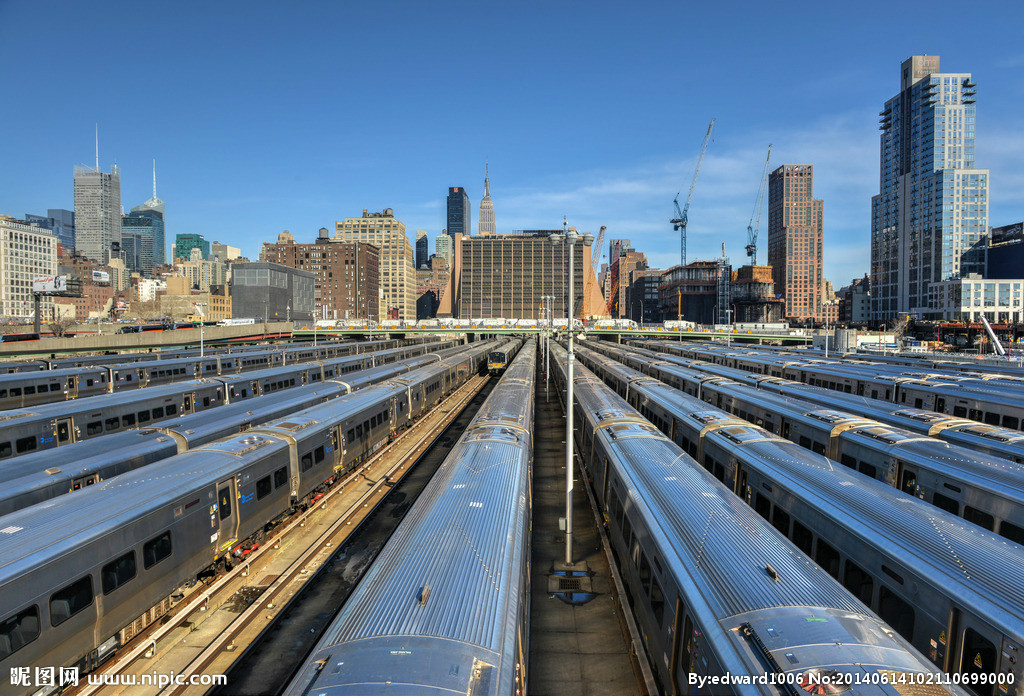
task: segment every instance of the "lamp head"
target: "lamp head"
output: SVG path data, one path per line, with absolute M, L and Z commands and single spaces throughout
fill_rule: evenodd
M 586 246 L 591 246 L 594 241 L 594 236 L 588 233 L 583 235 L 583 244 Z
M 549 239 L 552 245 L 557 247 L 562 243 L 563 239 L 563 234 L 554 234 L 549 237 Z

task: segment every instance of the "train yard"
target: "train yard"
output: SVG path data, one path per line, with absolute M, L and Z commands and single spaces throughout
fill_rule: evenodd
M 0 694 L 303 694 L 442 693 L 485 694 L 816 693 L 1015 696 L 1024 686 L 1024 376 L 1008 365 L 838 355 L 825 360 L 811 351 L 656 340 L 575 342 L 574 404 L 566 404 L 569 358 L 564 339 L 500 336 L 468 343 L 447 337 L 243 347 L 0 362 Z M 575 412 L 571 562 L 565 562 L 566 411 Z

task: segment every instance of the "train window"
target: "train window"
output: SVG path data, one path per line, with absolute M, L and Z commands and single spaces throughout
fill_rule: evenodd
M 307 453 L 302 455 L 300 465 L 300 470 L 304 472 L 312 468 L 313 464 L 313 457 L 312 453 Z
M 16 441 L 16 450 L 19 454 L 30 451 L 35 450 L 37 446 L 36 440 L 34 436 L 21 438 Z
M 880 585 L 878 613 L 880 617 L 908 641 L 912 641 L 915 621 L 915 614 L 912 606 L 884 585 Z
M 799 436 L 799 446 L 809 449 L 813 446 L 812 445 L 811 440 L 805 436 Z
M 130 551 L 117 559 L 103 566 L 101 573 L 102 590 L 104 595 L 109 594 L 135 577 L 136 573 L 136 563 L 134 551 Z
M 155 419 L 164 418 L 164 411 L 163 407 L 158 407 L 153 409 L 152 410 L 152 417 L 155 421 Z
M 969 418 L 973 420 L 982 420 L 982 411 L 978 409 L 969 409 Z
M 116 416 L 106 419 L 105 423 L 105 427 L 107 431 L 111 431 L 119 429 L 120 425 L 120 418 Z
M 872 390 L 871 397 L 873 399 L 877 399 L 878 397 L 878 391 L 876 390 Z
M 137 417 L 133 414 L 125 414 L 122 418 L 122 426 L 127 427 L 134 425 Z
M 883 572 L 890 577 L 895 580 L 901 585 L 904 585 L 904 578 L 884 564 L 881 566 Z
M 631 546 L 632 536 L 631 523 L 627 515 L 624 510 L 622 521 L 622 532 L 624 543 L 627 549 Z
M 990 514 L 972 507 L 965 505 L 963 517 L 968 521 L 983 527 L 991 532 L 994 528 L 994 517 Z
M 355 433 L 354 429 L 349 429 L 347 432 L 346 438 L 346 442 L 350 443 L 354 442 L 355 438 Z
M 941 412 L 945 412 L 945 399 L 940 397 L 936 401 L 935 410 Z
M 288 481 L 287 468 L 283 467 L 275 471 L 274 476 L 274 483 L 276 488 L 287 485 Z
M 823 540 L 819 538 L 817 544 L 817 548 L 815 556 L 815 560 L 818 565 L 835 578 L 839 578 L 840 555 L 835 549 Z
M 723 465 L 715 461 L 713 474 L 719 481 L 724 483 L 725 479 L 725 470 Z
M 272 491 L 271 477 L 268 475 L 258 480 L 256 484 L 256 493 L 257 501 L 269 495 Z
M 864 462 L 860 462 L 858 468 L 861 473 L 876 479 L 877 472 L 877 468 Z
M 30 385 L 25 387 L 24 388 L 24 393 L 27 397 L 27 395 L 31 395 L 36 393 L 36 389 L 35 386 Z
M 102 433 L 102 421 L 96 421 L 94 422 L 88 423 L 86 427 L 87 435 L 91 436 L 98 435 Z
M 219 503 L 219 516 L 220 520 L 224 520 L 230 517 L 232 513 L 232 507 L 231 490 L 230 486 L 226 486 L 226 487 L 219 489 L 218 495 Z
M 86 383 L 86 387 L 90 387 L 94 385 L 94 379 L 90 378 L 87 378 Z
M 870 606 L 873 594 L 873 581 L 872 577 L 847 559 L 843 582 L 844 586 L 860 599 L 865 605 Z
M 1005 415 L 1002 418 L 1002 427 L 1009 428 L 1014 430 L 1019 429 L 1020 420 L 1016 417 Z
M 690 674 L 691 669 L 692 656 L 693 648 L 693 627 L 691 619 L 688 615 L 685 620 L 682 634 L 679 641 L 679 671 L 684 675 Z
M 761 493 L 757 493 L 755 499 L 755 510 L 764 518 L 768 521 L 770 514 L 771 504 L 769 499 Z
M 314 451 L 314 461 L 318 464 L 324 460 L 325 456 L 325 447 L 322 445 L 317 447 Z
M 50 596 L 49 605 L 51 625 L 56 627 L 92 604 L 93 596 L 91 576 L 87 575 L 80 579 L 56 592 Z
M 797 520 L 793 520 L 793 529 L 792 540 L 796 546 L 809 556 L 812 552 L 813 544 L 813 535 L 809 529 L 803 525 Z
M 362 424 L 358 424 L 355 429 L 356 439 L 359 440 L 362 438 L 363 431 L 363 427 Z
M 210 404 L 211 401 L 209 397 L 204 397 L 203 400 L 203 406 L 204 408 L 208 408 Z
M 788 537 L 789 533 L 790 516 L 778 505 L 776 505 L 772 515 L 772 525 L 782 533 Z
M 917 482 L 916 477 L 916 472 L 911 470 L 903 470 L 901 473 L 900 490 L 910 495 L 915 495 Z
M 144 568 L 147 570 L 171 555 L 172 551 L 172 545 L 171 532 L 168 530 L 159 536 L 145 543 L 143 549 Z
M 653 578 L 651 585 L 650 602 L 654 618 L 654 623 L 656 627 L 660 627 L 664 621 L 664 613 L 665 599 L 664 594 L 656 578 Z
M 811 450 L 815 453 L 825 455 L 825 445 L 819 442 L 813 442 Z
M 2 442 L 0 445 L 0 458 L 10 457 L 12 453 L 12 448 L 10 442 Z
M 142 411 L 137 414 L 137 419 L 139 423 L 145 423 L 150 421 L 150 415 L 149 411 Z
M 51 383 L 49 386 L 49 391 L 60 391 L 62 386 L 58 383 Z
M 842 454 L 840 458 L 840 462 L 844 465 L 850 468 L 856 468 L 856 459 L 852 456 L 848 454 Z
M 959 516 L 959 503 L 955 500 L 936 492 L 933 495 L 932 503 L 936 506 L 953 514 Z
M 1000 417 L 998 413 L 986 412 L 984 420 L 986 424 L 999 426 L 1000 422 Z
M 961 672 L 965 674 L 974 674 L 987 676 L 995 673 L 997 655 L 994 644 L 973 629 L 967 628 L 964 633 L 961 666 Z M 992 687 L 981 684 L 971 684 L 969 680 L 965 680 L 962 686 L 976 694 L 992 694 Z
M 843 386 L 843 391 L 846 393 L 851 393 L 852 391 L 852 386 L 848 383 Z
M 638 569 L 638 575 L 640 580 L 644 595 L 650 594 L 652 576 L 648 558 L 641 549 L 638 549 L 639 556 Z
M 29 643 L 35 640 L 39 635 L 39 616 L 38 607 L 34 605 L 0 623 L 0 660 L 3 660 Z
M 169 404 L 166 408 L 166 415 L 169 416 L 177 414 L 177 408 L 176 404 Z
M 957 405 L 959 406 L 954 406 L 953 415 L 957 417 L 967 417 L 967 410 L 965 407 Z

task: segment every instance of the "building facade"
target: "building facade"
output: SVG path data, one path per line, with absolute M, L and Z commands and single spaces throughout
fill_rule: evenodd
M 855 279 L 850 285 L 843 288 L 837 293 L 839 300 L 839 322 L 851 327 L 858 325 L 866 325 L 870 320 L 870 276 L 866 274 L 863 278 Z
M 549 231 L 531 234 L 467 237 L 457 233 L 454 238 L 454 251 L 448 284 L 438 310 L 438 316 L 461 318 L 496 318 L 539 319 L 543 296 L 554 296 L 554 317 L 566 317 L 569 285 L 569 252 L 567 243 L 552 245 Z M 603 314 L 603 300 L 591 268 L 590 256 L 592 247 L 584 242 L 582 235 L 577 239 L 574 255 L 575 316 L 579 318 Z
M 426 230 L 417 230 L 415 246 L 415 268 L 418 270 L 428 266 L 430 257 L 429 250 L 429 238 Z
M 655 269 L 645 268 L 634 270 L 630 274 L 630 282 L 627 288 L 625 305 L 629 310 L 626 315 L 630 319 L 639 323 L 647 324 L 661 321 L 660 302 L 660 288 L 662 277 L 662 269 Z
M 55 276 L 58 270 L 57 257 L 57 239 L 49 230 L 0 214 L 0 316 L 27 320 L 34 315 L 34 297 L 32 291 L 32 279 L 37 278 Z M 41 319 L 50 318 L 52 311 L 52 298 L 43 295 L 41 302 Z
M 241 257 L 241 252 L 240 248 L 231 246 L 214 241 L 211 245 L 211 257 L 215 258 L 223 263 L 235 260 Z
M 227 265 L 217 260 L 206 260 L 201 257 L 201 252 L 197 247 L 190 250 L 190 259 L 175 264 L 176 271 L 189 280 L 190 288 L 202 292 L 208 292 L 212 285 L 225 285 L 227 281 Z
M 210 244 L 202 235 L 190 233 L 176 235 L 174 250 L 174 262 L 179 258 L 187 260 L 191 259 L 191 250 L 195 248 L 200 250 L 201 254 L 201 258 L 205 260 L 210 258 Z
M 264 243 L 260 256 L 261 260 L 310 272 L 315 275 L 314 315 L 318 319 L 379 319 L 380 249 L 367 242 L 332 242 L 322 235 L 315 244 L 296 244 L 293 239 L 279 237 L 277 244 Z
M 152 276 L 153 269 L 166 263 L 164 222 L 160 211 L 145 209 L 141 206 L 136 206 L 129 214 L 122 217 L 122 237 L 132 236 L 137 238 L 137 247 L 138 262 L 134 270 L 147 277 Z M 122 240 L 122 250 L 126 246 Z
M 488 169 L 485 165 L 485 192 L 480 205 L 478 219 L 478 234 L 482 236 L 492 236 L 496 234 L 496 230 L 493 203 L 489 191 L 489 174 Z
M 731 302 L 735 313 L 732 317 L 736 323 L 774 323 L 782 321 L 784 310 L 784 301 L 776 296 L 774 280 L 771 266 L 743 265 L 733 273 Z
M 229 293 L 231 297 L 233 318 L 260 318 L 266 321 L 291 321 L 301 324 L 311 324 L 313 320 L 315 274 L 269 262 L 234 263 Z
M 25 221 L 31 224 L 36 224 L 40 227 L 50 230 L 57 239 L 58 243 L 65 249 L 73 252 L 75 244 L 75 229 L 74 212 L 63 209 L 48 209 L 46 216 L 26 214 Z
M 404 224 L 395 218 L 392 209 L 386 208 L 381 212 L 369 213 L 364 208 L 362 217 L 345 219 L 336 223 L 336 232 L 333 240 L 339 242 L 361 242 L 374 245 L 380 249 L 379 266 L 379 288 L 378 319 L 382 320 L 390 317 L 414 322 L 416 315 L 416 279 L 414 250 L 406 235 Z
M 75 251 L 97 262 L 104 263 L 108 260 L 112 244 L 121 242 L 121 204 L 120 173 L 117 166 L 113 165 L 109 174 L 98 169 L 76 166 L 74 172 Z
M 468 238 L 471 234 L 471 221 L 470 200 L 464 187 L 450 187 L 447 199 L 447 234 L 453 238 L 456 234 L 461 234 Z
M 809 164 L 787 164 L 777 168 L 769 176 L 768 264 L 771 268 L 776 292 L 784 297 L 784 318 L 800 321 L 814 321 L 823 319 L 821 299 L 823 256 L 823 201 L 813 199 L 813 166 Z
M 452 240 L 445 229 L 435 240 L 435 255 L 444 259 L 446 263 L 450 264 L 452 260 Z
M 977 322 L 983 315 L 992 324 L 1024 323 L 1024 305 L 1022 305 L 1022 290 L 1024 279 L 986 279 L 977 274 L 969 274 L 964 277 L 931 283 L 929 289 L 929 305 L 934 308 L 939 320 L 962 322 Z
M 988 230 L 988 170 L 975 168 L 975 116 L 976 86 L 969 73 L 940 73 L 938 56 L 913 56 L 901 65 L 900 93 L 886 102 L 880 114 L 880 192 L 872 198 L 871 227 L 871 313 L 873 321 L 884 321 L 906 313 L 926 319 L 937 319 L 947 310 L 929 305 L 931 283 L 983 271 L 962 258 Z
M 659 289 L 661 310 L 665 320 L 681 319 L 699 324 L 719 324 L 728 322 L 730 318 L 729 288 L 731 279 L 731 267 L 724 259 L 717 261 L 695 261 L 682 266 L 674 266 L 663 273 Z

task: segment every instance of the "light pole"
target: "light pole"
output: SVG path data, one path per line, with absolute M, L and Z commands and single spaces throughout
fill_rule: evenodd
M 543 306 L 543 312 L 542 325 L 544 328 L 545 368 L 545 389 L 546 401 L 548 398 L 549 373 L 550 367 L 550 344 L 551 322 L 551 314 L 550 307 L 553 296 L 542 296 Z
M 200 339 L 200 358 L 204 358 L 204 321 L 205 315 L 201 307 L 207 307 L 207 303 L 198 302 L 193 304 L 200 316 L 200 332 L 201 330 Z
M 569 292 L 567 306 L 568 323 L 567 388 L 566 410 L 567 414 L 566 449 L 566 508 L 565 527 L 566 535 L 565 564 L 569 566 L 573 565 L 572 554 L 572 527 L 574 468 L 573 445 L 574 421 L 574 344 L 573 340 L 575 308 L 574 281 L 575 272 L 574 259 L 574 246 L 581 237 L 575 229 L 569 230 L 564 220 L 562 234 L 555 234 L 550 237 L 551 243 L 556 247 L 566 240 L 569 248 Z M 584 246 L 593 244 L 593 235 L 583 234 L 582 239 Z
M 827 360 L 828 357 L 829 343 L 829 329 L 830 309 L 825 309 L 825 333 L 824 356 Z M 830 308 L 835 304 L 831 301 L 823 301 L 823 307 Z
M 731 346 L 732 321 L 731 316 L 734 311 L 730 308 L 725 310 L 727 317 L 727 346 Z

